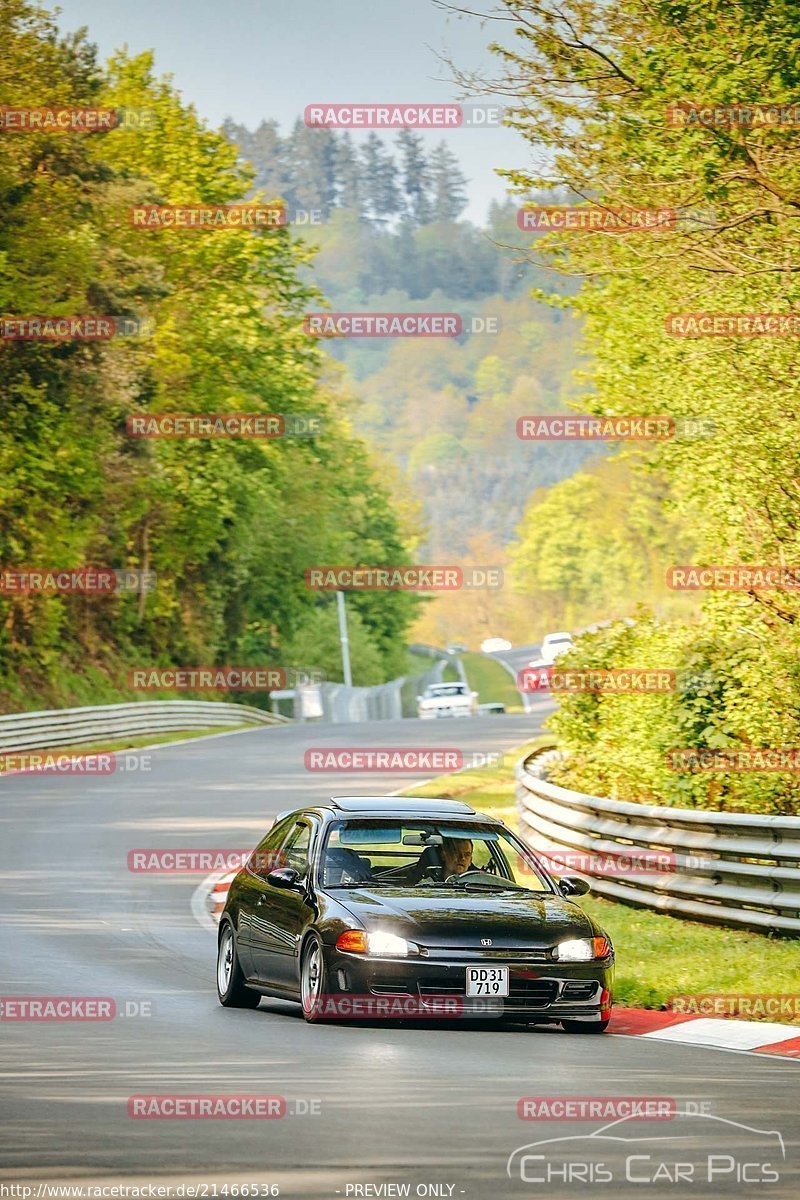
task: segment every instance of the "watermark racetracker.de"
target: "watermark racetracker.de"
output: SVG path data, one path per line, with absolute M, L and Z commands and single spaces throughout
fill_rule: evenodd
M 0 109 L 0 131 L 15 133 L 106 133 L 115 130 L 125 130 L 154 129 L 158 123 L 156 109 L 144 107 L 121 107 L 115 108 L 93 107 L 34 107 L 3 105 Z
M 79 996 L 49 995 L 27 996 L 6 995 L 0 997 L 0 1022 L 103 1022 L 134 1017 L 147 1019 L 154 1015 L 153 1001 L 148 998 L 134 998 L 117 999 L 106 996 Z
M 601 441 L 666 442 L 674 440 L 702 440 L 715 436 L 716 424 L 709 418 L 694 416 L 640 415 L 618 416 L 597 416 L 585 414 L 560 413 L 547 415 L 525 415 L 518 418 L 516 424 L 517 437 L 524 441 Z
M 396 564 L 378 566 L 356 565 L 315 565 L 307 567 L 304 573 L 305 585 L 312 590 L 333 591 L 456 591 L 460 590 L 501 589 L 504 583 L 503 569 L 495 566 L 415 565 Z
M 304 1097 L 288 1098 L 282 1095 L 248 1094 L 167 1094 L 136 1094 L 128 1099 L 127 1112 L 129 1118 L 140 1120 L 244 1120 L 253 1119 L 260 1120 L 281 1119 L 288 1116 L 320 1116 L 322 1107 L 321 1099 Z
M 658 232 L 675 229 L 677 224 L 677 212 L 674 208 L 658 209 L 620 208 L 614 209 L 597 206 L 540 206 L 531 204 L 523 206 L 517 213 L 517 223 L 520 230 L 539 232 L 600 232 L 618 235 L 636 232 Z
M 303 321 L 303 331 L 310 336 L 325 338 L 391 338 L 402 337 L 425 338 L 457 337 L 466 334 L 498 334 L 501 328 L 500 318 L 496 315 L 482 315 L 464 316 L 451 312 L 322 312 L 307 313 Z
M 403 129 L 446 131 L 462 128 L 490 128 L 502 126 L 505 111 L 502 105 L 473 102 L 402 102 L 390 101 L 362 103 L 325 101 L 307 104 L 304 111 L 304 123 L 310 128 L 371 129 Z
M 149 318 L 115 315 L 86 315 L 39 314 L 35 315 L 17 315 L 0 317 L 0 342 L 34 341 L 39 342 L 64 342 L 68 341 L 101 342 L 117 338 L 149 338 L 155 331 L 155 321 Z
M 289 687 L 302 687 L 320 685 L 326 681 L 325 673 L 319 668 L 260 666 L 173 667 L 137 667 L 129 669 L 127 676 L 127 686 L 133 690 L 245 691 L 265 691 L 280 690 Z
M 141 751 L 100 752 L 77 755 L 65 751 L 42 750 L 38 751 L 11 751 L 0 754 L 0 776 L 24 775 L 71 776 L 102 776 L 128 772 L 149 773 L 152 768 L 152 755 Z
M 55 566 L 35 568 L 22 567 L 10 568 L 0 568 L 0 594 L 10 596 L 33 593 L 48 594 L 72 594 L 115 595 L 121 593 L 145 593 L 154 591 L 158 580 L 154 571 L 91 567 L 77 568 L 62 568 Z
M 707 993 L 679 994 L 671 997 L 666 1006 L 670 1012 L 717 1018 L 740 1018 L 752 1020 L 768 1019 L 775 1020 L 800 1018 L 800 993 Z
M 307 771 L 338 772 L 416 773 L 421 772 L 446 773 L 502 764 L 503 756 L 501 752 L 472 750 L 465 752 L 459 749 L 442 747 L 422 749 L 415 747 L 364 748 L 352 746 L 337 747 L 309 747 L 304 754 L 304 766 Z
M 149 413 L 131 414 L 126 419 L 126 433 L 131 438 L 236 438 L 271 439 L 290 437 L 318 437 L 323 433 L 324 419 L 320 414 L 286 413 Z

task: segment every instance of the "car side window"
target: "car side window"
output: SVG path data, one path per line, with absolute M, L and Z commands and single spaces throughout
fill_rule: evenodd
M 295 869 L 302 875 L 306 874 L 308 867 L 308 862 L 311 834 L 309 823 L 303 821 L 298 823 L 289 834 L 281 848 L 282 865 Z
M 274 825 L 253 853 L 248 861 L 247 866 L 250 871 L 261 878 L 265 878 L 270 871 L 286 865 L 279 852 L 287 833 L 292 827 L 292 820 L 287 818 Z
M 489 871 L 493 871 L 494 863 L 490 843 L 482 840 L 473 841 L 472 864 L 476 869 Z

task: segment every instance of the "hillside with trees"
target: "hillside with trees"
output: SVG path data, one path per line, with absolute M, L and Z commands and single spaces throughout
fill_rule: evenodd
M 331 339 L 324 344 L 329 356 L 342 365 L 355 400 L 352 416 L 360 435 L 397 465 L 396 498 L 402 505 L 410 494 L 419 503 L 424 530 L 420 551 L 428 561 L 473 561 L 478 548 L 486 563 L 501 564 L 532 492 L 569 477 L 585 460 L 605 454 L 597 445 L 521 442 L 516 433 L 517 418 L 527 413 L 563 412 L 574 399 L 578 323 L 571 314 L 530 298 L 531 288 L 562 299 L 575 288 L 548 268 L 531 265 L 517 223 L 518 202 L 493 203 L 483 228 L 461 218 L 469 187 L 450 149 L 405 129 L 391 141 L 372 132 L 358 145 L 347 132 L 306 128 L 299 120 L 284 139 L 274 122 L 264 121 L 253 131 L 229 121 L 224 129 L 253 167 L 255 184 L 285 198 L 288 214 L 317 212 L 320 224 L 298 226 L 294 233 L 315 250 L 312 275 L 334 311 L 442 311 L 487 321 L 497 332 L 467 333 L 452 339 Z M 479 640 L 499 625 L 525 641 L 533 631 L 529 610 L 505 589 L 478 612 L 454 595 L 429 600 L 416 632 L 424 641 L 458 636 Z
M 6 568 L 64 568 L 92 565 L 155 571 L 157 585 L 151 593 L 102 595 L 22 593 L 0 597 L 0 699 L 5 710 L 116 698 L 124 690 L 127 665 L 278 664 L 308 666 L 316 632 L 322 641 L 331 622 L 332 596 L 312 594 L 304 584 L 304 569 L 313 562 L 407 561 L 413 547 L 381 479 L 387 472 L 354 429 L 346 398 L 320 347 L 302 332 L 302 314 L 321 300 L 308 283 L 309 252 L 284 229 L 152 232 L 133 228 L 127 214 L 135 203 L 231 203 L 245 198 L 253 182 L 226 137 L 208 128 L 153 67 L 151 56 L 117 57 L 104 69 L 83 36 L 61 38 L 50 18 L 23 0 L 13 0 L 0 9 L 4 66 L 0 104 L 143 109 L 155 124 L 96 133 L 38 130 L 0 138 L 0 307 L 6 315 L 116 315 L 149 321 L 151 335 L 90 342 L 0 341 L 1 559 Z M 129 438 L 125 418 L 139 412 L 240 412 L 319 416 L 324 431 L 316 438 L 245 439 Z M 414 596 L 358 594 L 349 605 L 356 682 L 377 682 L 404 669 L 403 636 L 416 608 Z
M 531 248 L 531 258 L 582 282 L 569 306 L 583 318 L 587 411 L 607 415 L 654 414 L 705 419 L 712 435 L 656 443 L 635 467 L 628 539 L 612 533 L 605 545 L 583 545 L 573 577 L 559 583 L 579 611 L 594 569 L 598 594 L 614 597 L 628 571 L 633 595 L 646 587 L 629 560 L 644 535 L 645 557 L 663 577 L 690 547 L 693 562 L 726 566 L 749 564 L 787 568 L 787 585 L 694 593 L 699 614 L 694 621 L 653 610 L 587 639 L 568 660 L 569 665 L 659 666 L 683 671 L 688 684 L 672 694 L 645 696 L 572 695 L 565 698 L 554 723 L 572 754 L 566 777 L 595 794 L 721 808 L 792 812 L 800 802 L 797 772 L 773 770 L 674 771 L 666 760 L 673 746 L 727 752 L 749 747 L 796 747 L 800 740 L 800 601 L 792 579 L 800 559 L 797 336 L 745 336 L 720 330 L 713 336 L 675 336 L 666 320 L 672 314 L 771 314 L 791 320 L 798 307 L 800 136 L 796 120 L 761 117 L 752 103 L 795 110 L 800 44 L 796 7 L 790 3 L 678 5 L 606 4 L 599 0 L 567 0 L 558 7 L 529 0 L 503 0 L 517 30 L 514 46 L 496 50 L 514 124 L 545 166 L 539 173 L 511 166 L 507 177 L 522 195 L 537 189 L 563 189 L 608 209 L 669 209 L 676 215 L 671 228 L 655 233 L 548 235 Z M 548 537 L 525 528 L 517 559 L 522 576 L 546 587 Z M 558 485 L 548 500 L 551 522 L 569 504 L 596 529 L 598 516 L 586 513 L 586 493 L 572 482 Z M 647 516 L 654 471 L 664 494 Z M 697 116 L 710 103 L 729 113 L 721 121 Z M 595 478 L 585 482 L 600 503 L 604 492 Z M 620 512 L 609 512 L 609 523 L 621 532 Z

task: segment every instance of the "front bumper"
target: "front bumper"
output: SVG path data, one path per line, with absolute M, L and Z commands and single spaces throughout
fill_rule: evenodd
M 563 1019 L 595 1022 L 608 1016 L 613 992 L 613 959 L 604 962 L 571 964 L 516 961 L 511 955 L 506 961 L 501 955 L 461 957 L 386 959 L 341 953 L 333 949 L 328 956 L 328 978 L 330 987 L 340 994 L 380 997 L 410 997 L 424 1004 L 427 998 L 435 1017 L 442 997 L 460 1000 L 459 1015 L 492 1017 L 517 1015 L 546 1022 L 557 1022 Z M 502 998 L 470 998 L 466 996 L 466 970 L 468 966 L 509 966 L 509 996 Z
M 446 708 L 419 710 L 418 715 L 420 719 L 430 719 L 470 717 L 474 712 L 471 708 L 459 708 Z

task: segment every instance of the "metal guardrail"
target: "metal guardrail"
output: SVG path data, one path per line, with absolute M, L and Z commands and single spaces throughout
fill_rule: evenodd
M 138 702 L 75 708 L 28 712 L 0 716 L 0 752 L 5 753 L 62 746 L 83 745 L 176 731 L 186 731 L 244 724 L 273 724 L 286 722 L 284 718 L 250 706 L 224 702 L 178 701 Z
M 400 719 L 402 715 L 401 689 L 403 678 L 385 684 L 368 687 L 348 687 L 342 684 L 325 683 L 321 686 L 324 720 L 333 723 L 346 723 L 376 720 Z
M 320 720 L 327 723 L 353 723 L 382 720 L 395 720 L 417 716 L 416 696 L 421 693 L 431 684 L 441 682 L 445 667 L 450 663 L 454 666 L 461 682 L 468 683 L 461 659 L 451 653 L 420 643 L 407 647 L 414 653 L 431 659 L 432 665 L 428 670 L 419 674 L 399 677 L 382 684 L 370 686 L 348 686 L 338 683 L 326 682 L 307 689 L 288 689 L 273 693 L 274 703 L 290 703 L 294 720 Z M 309 705 L 303 691 L 314 691 Z
M 320 687 L 324 720 L 333 723 L 346 723 L 379 720 L 394 720 L 416 715 L 416 703 L 413 696 L 422 691 L 432 682 L 440 682 L 446 660 L 440 657 L 427 672 L 417 676 L 402 676 L 384 684 L 367 687 L 347 687 L 342 684 L 324 683 Z
M 521 833 L 537 853 L 581 863 L 580 869 L 562 871 L 589 876 L 594 891 L 604 898 L 711 923 L 766 932 L 800 933 L 800 817 L 719 812 L 645 805 L 586 795 L 548 782 L 547 771 L 557 751 L 537 751 L 517 764 L 517 803 Z M 645 852 L 668 854 L 669 869 L 646 872 L 608 870 L 609 864 Z

